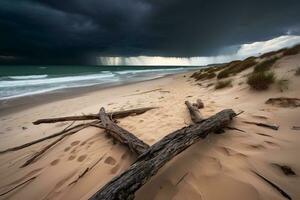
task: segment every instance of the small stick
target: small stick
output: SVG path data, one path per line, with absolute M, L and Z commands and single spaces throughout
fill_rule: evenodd
M 84 172 L 79 175 L 77 179 L 70 183 L 69 186 L 77 182 L 78 182 L 79 179 L 83 177 L 86 173 L 94 168 L 106 155 L 106 153 L 98 159 L 92 166 L 86 168 Z
M 257 122 L 243 121 L 244 123 L 251 124 L 263 127 L 269 128 L 274 130 L 278 130 L 279 128 L 279 126 L 270 124 L 260 123 L 262 122 Z
M 295 130 L 300 130 L 300 126 L 293 126 L 292 129 Z
M 17 185 L 9 190 L 5 192 L 0 194 L 0 196 L 3 196 L 16 189 L 29 182 L 35 179 L 36 178 L 38 177 L 36 176 L 34 177 L 33 177 Z
M 242 132 L 244 132 L 245 134 L 246 131 L 233 127 L 227 126 L 226 128 L 230 129 L 231 130 L 236 130 Z
M 293 199 L 288 195 L 288 194 L 275 184 L 263 176 L 252 170 L 252 172 L 258 176 L 273 187 L 275 189 L 281 193 L 281 195 L 285 197 L 286 199 L 291 200 Z
M 81 127 L 86 125 L 87 123 L 82 123 L 84 124 L 80 124 L 73 126 L 75 127 L 68 128 L 68 127 L 61 131 L 45 137 L 43 138 L 41 138 L 19 146 L 9 148 L 5 150 L 1 151 L 0 150 L 0 154 L 7 153 L 7 152 L 16 151 L 33 145 L 44 141 L 52 138 L 57 137 L 66 133 L 70 131 L 77 130 L 75 129 L 80 129 Z M 92 121 L 94 122 L 88 123 L 89 124 L 94 124 L 99 122 L 97 121 Z
M 188 172 L 184 174 L 179 180 L 176 184 L 176 186 L 190 173 Z
M 245 112 L 243 111 L 241 111 L 238 113 L 237 114 L 235 117 L 236 117 L 241 114 Z
M 33 163 L 34 162 L 43 154 L 49 149 L 56 144 L 62 140 L 66 137 L 76 133 L 81 130 L 90 126 L 90 124 L 89 123 L 84 126 L 83 126 L 76 130 L 74 130 L 63 135 L 59 138 L 43 148 L 43 149 L 39 151 L 28 160 L 21 166 L 21 168 L 26 167 L 28 165 Z

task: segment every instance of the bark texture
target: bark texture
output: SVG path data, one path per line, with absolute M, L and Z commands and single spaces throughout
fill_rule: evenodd
M 108 114 L 105 113 L 105 109 L 103 107 L 100 109 L 99 116 L 100 121 L 101 119 L 102 128 L 103 128 L 108 131 L 108 132 L 110 135 L 121 143 L 127 145 L 131 151 L 136 153 L 139 155 L 145 152 L 149 147 L 149 145 L 148 145 L 134 135 L 128 131 L 120 127 L 116 124 L 109 118 Z
M 36 121 L 33 122 L 34 125 L 37 125 L 43 123 L 52 123 L 68 121 L 90 120 L 94 120 L 99 119 L 99 115 L 97 114 L 88 114 L 90 115 L 72 116 L 62 117 L 56 118 L 52 118 L 40 119 Z M 117 119 L 126 117 L 132 115 L 137 115 L 142 114 L 150 110 L 157 108 L 158 107 L 147 107 L 143 108 L 134 109 L 122 111 L 111 112 L 107 114 L 112 118 Z
M 205 120 L 204 122 L 188 126 L 171 133 L 150 147 L 148 150 L 138 157 L 137 161 L 130 166 L 128 170 L 119 175 L 109 182 L 92 196 L 90 200 L 97 200 L 130 199 L 134 199 L 135 192 L 148 181 L 151 177 L 155 175 L 160 168 L 164 166 L 167 162 L 193 144 L 204 138 L 210 133 L 223 128 L 227 126 L 236 114 L 232 109 L 226 109 Z
M 194 123 L 199 123 L 203 121 L 204 120 L 199 111 L 197 107 L 193 105 L 188 101 L 185 101 L 185 103 L 190 113 L 191 119 Z

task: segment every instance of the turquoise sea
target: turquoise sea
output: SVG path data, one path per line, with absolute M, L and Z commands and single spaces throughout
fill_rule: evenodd
M 67 88 L 84 87 L 95 85 L 120 85 L 125 83 L 149 80 L 165 76 L 171 74 L 181 73 L 196 69 L 196 67 L 183 67 L 178 66 L 174 67 L 162 66 L 49 66 L 45 65 L 37 66 L 20 66 L 0 66 L 0 100 L 14 98 L 23 96 L 43 93 Z

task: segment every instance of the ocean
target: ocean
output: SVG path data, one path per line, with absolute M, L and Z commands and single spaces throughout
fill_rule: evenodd
M 109 86 L 142 81 L 163 77 L 167 75 L 185 72 L 199 68 L 200 67 L 185 67 L 147 66 L 0 66 L 0 100 L 10 99 L 30 95 L 39 94 L 62 89 L 69 88 L 84 87 L 98 85 L 102 85 Z

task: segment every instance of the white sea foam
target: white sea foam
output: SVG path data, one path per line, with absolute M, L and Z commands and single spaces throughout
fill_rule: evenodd
M 101 80 L 113 77 L 115 76 L 115 75 L 111 73 L 109 74 L 97 74 L 83 75 L 73 76 L 57 77 L 42 79 L 36 79 L 16 80 L 6 80 L 0 81 L 0 88 L 7 87 L 27 86 L 36 86 L 45 84 L 49 85 L 50 84 L 56 84 L 60 83 L 60 84 L 64 83 L 73 82 L 77 82 L 91 80 Z
M 21 80 L 32 79 L 40 79 L 48 77 L 48 75 L 46 74 L 42 75 L 33 75 L 19 76 L 8 76 L 9 79 Z
M 101 73 L 91 74 L 81 74 L 64 76 L 62 75 L 58 76 L 48 75 L 47 74 L 41 75 L 15 76 L 4 77 L 0 78 L 0 100 L 9 99 L 24 96 L 37 94 L 44 93 L 60 89 L 90 86 L 94 85 L 109 84 L 122 84 L 126 82 L 134 82 L 154 79 L 157 78 L 162 77 L 168 74 L 173 74 L 193 69 L 195 68 L 169 68 L 167 69 L 141 69 L 118 71 L 102 71 Z

